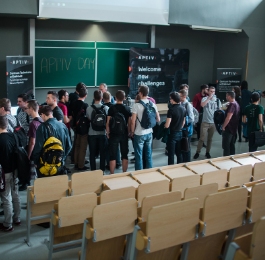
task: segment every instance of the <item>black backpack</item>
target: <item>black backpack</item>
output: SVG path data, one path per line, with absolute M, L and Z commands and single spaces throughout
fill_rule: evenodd
M 104 131 L 106 128 L 106 119 L 107 117 L 104 108 L 105 106 L 103 105 L 99 108 L 98 108 L 94 105 L 92 105 L 93 110 L 94 109 L 91 116 L 91 125 L 93 130 L 96 131 Z
M 114 104 L 113 108 L 115 113 L 113 117 L 111 117 L 110 124 L 110 132 L 116 134 L 124 134 L 126 130 L 126 122 L 125 118 L 123 114 L 119 112 L 115 106 Z
M 140 123 L 141 127 L 145 129 L 149 129 L 154 127 L 156 124 L 156 111 L 154 107 L 152 102 L 150 101 L 146 104 L 141 100 L 138 102 L 144 106 L 144 109 L 141 122 L 139 120 L 137 116 L 137 118 Z
M 84 135 L 88 134 L 89 128 L 89 121 L 86 115 L 86 111 L 84 105 L 83 105 L 81 109 L 76 118 L 76 133 L 80 135 Z
M 23 128 L 20 126 L 16 126 L 14 129 L 14 135 L 17 137 L 19 146 L 22 147 L 26 147 L 27 145 L 27 135 L 24 129 L 25 128 Z
M 15 132 L 14 135 L 16 142 L 16 147 L 15 151 L 16 155 L 14 159 L 13 167 L 14 171 L 17 167 L 18 177 L 18 178 L 22 183 L 27 181 L 30 177 L 31 174 L 30 169 L 30 161 L 28 158 L 28 154 L 24 147 L 20 145 L 18 136 L 17 136 Z M 23 127 L 22 129 L 24 130 Z

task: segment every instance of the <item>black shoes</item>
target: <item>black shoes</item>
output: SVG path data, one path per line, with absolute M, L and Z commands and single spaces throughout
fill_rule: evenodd
M 206 153 L 205 155 L 209 160 L 211 157 L 209 153 Z
M 106 165 L 105 168 L 106 170 L 110 170 L 110 166 L 108 165 Z
M 120 169 L 121 168 L 121 164 L 116 164 L 116 169 Z
M 196 153 L 193 158 L 196 159 L 199 157 L 199 153 Z
M 91 169 L 87 166 L 82 167 L 84 168 L 78 168 L 79 171 L 85 171 Z
M 19 188 L 19 191 L 23 191 L 27 190 L 27 187 L 30 186 L 26 183 L 22 184 Z

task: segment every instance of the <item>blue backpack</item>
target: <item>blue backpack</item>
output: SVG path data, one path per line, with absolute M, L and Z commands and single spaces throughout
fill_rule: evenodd
M 153 128 L 156 124 L 156 111 L 154 107 L 152 102 L 150 101 L 146 104 L 141 100 L 138 102 L 144 106 L 144 109 L 141 122 L 139 120 L 137 116 L 137 118 L 142 128 L 147 129 Z

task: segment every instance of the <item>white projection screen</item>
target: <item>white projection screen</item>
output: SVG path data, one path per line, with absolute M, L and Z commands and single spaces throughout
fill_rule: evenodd
M 159 25 L 168 25 L 169 4 L 169 0 L 96 0 L 46 0 L 40 0 L 39 11 L 39 18 L 46 18 L 69 19 L 80 20 L 103 21 L 118 22 Z

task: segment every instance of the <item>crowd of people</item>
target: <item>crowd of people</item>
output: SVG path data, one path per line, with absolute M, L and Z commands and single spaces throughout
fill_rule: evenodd
M 94 91 L 92 105 L 85 103 L 87 96 L 87 86 L 83 83 L 78 83 L 75 92 L 68 94 L 67 90 L 53 91 L 48 91 L 46 103 L 39 105 L 37 100 L 31 99 L 25 94 L 19 95 L 17 99 L 18 110 L 16 117 L 11 114 L 11 102 L 6 98 L 0 99 L 0 151 L 1 179 L 0 194 L 3 204 L 5 219 L 4 223 L 0 223 L 0 229 L 4 231 L 13 231 L 13 225 L 20 225 L 20 203 L 19 192 L 27 189 L 31 179 L 46 177 L 70 173 L 70 169 L 65 167 L 66 156 L 70 155 L 75 168 L 81 171 L 96 170 L 96 157 L 100 158 L 100 168 L 104 174 L 107 168 L 113 175 L 116 169 L 121 167 L 124 173 L 128 168 L 129 138 L 133 143 L 135 158 L 135 170 L 153 168 L 152 155 L 152 143 L 156 135 L 157 129 L 165 135 L 168 160 L 168 165 L 175 164 L 175 154 L 178 163 L 191 162 L 191 137 L 195 129 L 199 140 L 194 158 L 199 158 L 202 147 L 206 147 L 206 158 L 211 158 L 210 152 L 213 136 L 216 132 L 215 113 L 224 113 L 224 119 L 222 125 L 222 147 L 224 156 L 235 154 L 235 143 L 237 138 L 241 143 L 241 122 L 247 130 L 244 136 L 249 142 L 249 151 L 257 150 L 254 131 L 263 131 L 263 107 L 259 105 L 260 97 L 259 93 L 248 91 L 247 82 L 243 81 L 240 87 L 233 86 L 233 90 L 226 93 L 227 104 L 222 104 L 215 94 L 215 87 L 204 84 L 200 87 L 201 91 L 194 97 L 191 104 L 188 96 L 189 86 L 185 84 L 181 85 L 178 92 L 169 93 L 169 107 L 165 121 L 160 123 L 160 116 L 154 99 L 149 96 L 149 87 L 144 85 L 140 86 L 132 108 L 124 104 L 125 92 L 120 89 L 113 98 L 107 90 L 107 85 L 103 83 Z M 20 165 L 17 163 L 18 151 L 18 145 L 25 148 L 30 166 L 29 174 L 19 182 L 18 175 Z M 89 161 L 85 159 L 89 147 Z M 12 201 L 14 209 L 14 216 L 12 216 Z M 207 141 L 206 146 L 204 143 L 207 135 Z M 90 167 L 86 165 L 90 162 Z

